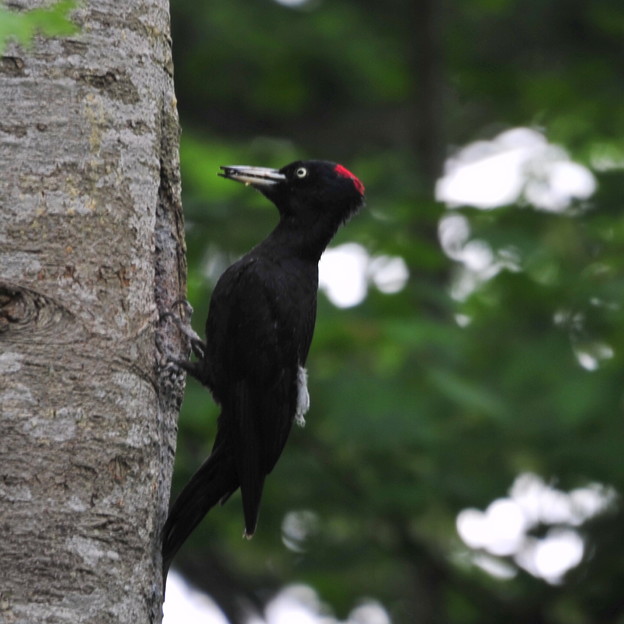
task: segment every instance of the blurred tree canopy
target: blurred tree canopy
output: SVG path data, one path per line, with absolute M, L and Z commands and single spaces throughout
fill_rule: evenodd
M 341 161 L 366 183 L 368 208 L 342 230 L 334 244 L 354 240 L 375 256 L 401 256 L 411 271 L 401 292 L 385 295 L 372 285 L 363 303 L 339 310 L 321 294 L 316 333 L 308 363 L 312 404 L 305 430 L 296 429 L 266 486 L 258 533 L 251 543 L 243 542 L 239 497 L 211 512 L 177 560 L 193 583 L 209 591 L 234 623 L 249 604 L 262 605 L 282 586 L 296 582 L 309 583 L 340 618 L 364 597 L 381 601 L 394 623 L 624 623 L 623 512 L 617 495 L 624 490 L 623 432 L 624 316 L 624 222 L 621 205 L 624 186 L 624 6 L 620 0 L 457 0 L 451 3 L 432 0 L 311 0 L 289 7 L 270 0 L 232 0 L 201 3 L 179 0 L 172 3 L 176 87 L 183 128 L 182 171 L 190 272 L 189 291 L 196 329 L 202 332 L 211 288 L 223 269 L 262 238 L 276 222 L 276 213 L 260 195 L 215 177 L 220 164 L 280 166 L 298 158 L 311 157 Z M 594 176 L 596 191 L 558 210 L 538 210 L 526 194 L 496 209 L 482 210 L 466 205 L 449 208 L 435 200 L 434 189 L 445 159 L 462 147 L 519 126 L 537 129 Z M 573 529 L 584 540 L 583 561 L 556 583 L 530 573 L 510 551 L 499 555 L 471 549 L 459 538 L 455 520 L 464 508 L 486 509 L 492 501 L 505 497 L 518 475 L 532 473 L 563 491 L 599 484 L 616 492 L 607 508 L 584 523 L 535 521 L 527 531 L 526 540 L 539 540 L 552 530 Z M 175 482 L 179 490 L 209 452 L 218 412 L 206 390 L 189 381 L 180 426 Z M 471 267 L 441 246 L 437 228 L 451 215 L 465 228 L 463 248 L 473 242 L 486 249 L 498 267 L 457 294 Z M 496 575 L 477 564 L 483 555 L 506 571 Z

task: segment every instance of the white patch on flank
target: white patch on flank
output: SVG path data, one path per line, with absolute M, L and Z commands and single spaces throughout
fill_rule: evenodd
M 307 373 L 306 369 L 299 365 L 297 376 L 298 393 L 295 420 L 299 426 L 304 427 L 305 423 L 304 415 L 306 414 L 310 406 L 310 399 L 307 387 Z

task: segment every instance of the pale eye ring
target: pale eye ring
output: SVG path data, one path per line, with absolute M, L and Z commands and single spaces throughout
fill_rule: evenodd
M 300 167 L 296 170 L 295 175 L 299 178 L 303 178 L 307 176 L 308 172 L 308 170 L 304 167 Z

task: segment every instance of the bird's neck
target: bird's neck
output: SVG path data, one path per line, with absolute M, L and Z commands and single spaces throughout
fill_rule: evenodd
M 309 223 L 303 223 L 283 216 L 279 223 L 273 231 L 261 245 L 275 255 L 294 257 L 304 260 L 318 263 L 320 257 L 335 234 L 340 225 L 339 221 L 329 224 L 326 220 L 318 219 Z

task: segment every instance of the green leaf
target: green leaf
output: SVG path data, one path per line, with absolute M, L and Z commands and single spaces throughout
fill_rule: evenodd
M 73 35 L 80 29 L 71 19 L 69 15 L 76 7 L 78 3 L 73 0 L 62 0 L 51 7 L 34 9 L 30 11 L 20 12 L 10 10 L 0 5 L 0 55 L 4 53 L 5 48 L 9 41 L 13 40 L 25 47 L 29 47 L 37 33 L 47 37 L 59 37 Z

